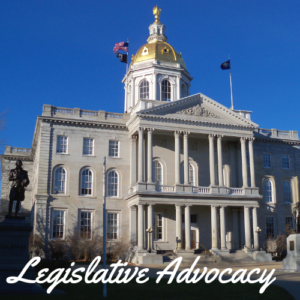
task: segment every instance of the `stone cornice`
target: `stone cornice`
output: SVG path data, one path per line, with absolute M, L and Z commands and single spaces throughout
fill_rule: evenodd
M 137 117 L 141 119 L 141 120 L 146 119 L 153 121 L 160 122 L 172 123 L 181 124 L 187 124 L 199 126 L 212 127 L 219 128 L 234 129 L 238 129 L 245 130 L 245 128 L 252 131 L 258 128 L 250 125 L 234 124 L 232 124 L 219 122 L 208 120 L 210 121 L 200 120 L 186 120 L 179 118 L 162 116 L 158 115 L 138 115 Z
M 255 137 L 255 139 L 254 143 L 256 142 L 260 142 L 277 143 L 287 144 L 296 145 L 300 145 L 300 141 L 298 140 L 289 140 L 273 139 L 263 138 Z
M 15 160 L 15 161 L 17 160 L 28 161 L 32 162 L 33 161 L 33 157 L 31 156 L 25 156 L 9 154 L 4 154 L 0 155 L 1 158 L 9 160 Z
M 126 130 L 127 132 L 127 126 L 125 125 L 111 123 L 107 123 L 92 121 L 83 121 L 54 117 L 56 118 L 50 117 L 39 117 L 41 118 L 43 122 L 55 123 L 64 124 L 83 127 L 89 127 L 111 129 L 115 129 Z

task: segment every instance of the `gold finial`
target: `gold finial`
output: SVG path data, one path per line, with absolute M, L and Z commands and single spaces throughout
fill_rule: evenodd
M 159 18 L 161 13 L 161 8 L 160 8 L 157 6 L 156 5 L 153 9 L 153 14 L 155 17 L 155 23 L 159 23 L 160 24 Z

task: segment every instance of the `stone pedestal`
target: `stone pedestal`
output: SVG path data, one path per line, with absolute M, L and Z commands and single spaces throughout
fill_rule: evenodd
M 298 273 L 300 270 L 300 234 L 291 234 L 287 239 L 287 255 L 285 259 L 283 260 L 282 264 L 283 270 L 297 271 Z
M 132 261 L 134 263 L 138 265 L 151 264 L 163 264 L 163 256 L 155 253 L 151 253 L 145 252 L 145 253 L 138 251 Z
M 15 218 L 6 216 L 5 220 L 0 223 L 0 294 L 46 294 L 46 291 L 39 286 L 40 285 L 23 283 L 19 282 L 14 284 L 9 284 L 6 282 L 6 278 L 12 276 L 18 276 L 29 260 L 28 254 L 29 238 L 32 228 L 29 223 L 25 222 L 25 217 L 21 217 Z M 35 271 L 33 267 L 30 267 L 23 277 L 27 279 L 35 280 Z

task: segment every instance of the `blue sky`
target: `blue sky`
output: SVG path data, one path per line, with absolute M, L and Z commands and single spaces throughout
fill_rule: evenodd
M 1 0 L 0 8 L 0 112 L 7 110 L 5 131 L 0 132 L 0 139 L 5 137 L 5 144 L 20 147 L 31 147 L 36 119 L 42 112 L 42 104 L 50 104 L 55 106 L 117 112 L 123 112 L 124 90 L 121 80 L 125 71 L 125 65 L 119 62 L 112 50 L 115 43 L 130 38 L 130 57 L 145 43 L 148 36 L 148 27 L 154 20 L 152 13 L 153 6 L 157 5 L 162 8 L 161 21 L 166 27 L 167 40 L 177 51 L 182 53 L 189 72 L 194 78 L 192 82 L 191 94 L 200 92 L 230 108 L 229 72 L 220 70 L 220 64 L 231 55 L 234 100 L 235 108 L 253 111 L 252 120 L 264 128 L 275 128 L 283 130 L 300 130 L 299 115 L 300 75 L 300 41 L 299 37 L 300 27 L 299 15 L 300 11 L 300 1 L 233 0 L 179 1 L 175 0 L 147 1 L 137 1 L 55 0 L 47 1 Z

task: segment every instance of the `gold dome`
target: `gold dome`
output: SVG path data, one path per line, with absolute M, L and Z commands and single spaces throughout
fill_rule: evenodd
M 131 65 L 135 63 L 141 62 L 153 59 L 161 61 L 171 62 L 175 63 L 179 63 L 182 68 L 186 69 L 186 66 L 181 54 L 181 53 L 176 52 L 172 46 L 166 42 L 162 41 L 154 41 L 144 45 L 137 51 L 136 56 L 132 55 Z

